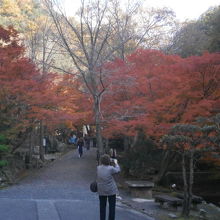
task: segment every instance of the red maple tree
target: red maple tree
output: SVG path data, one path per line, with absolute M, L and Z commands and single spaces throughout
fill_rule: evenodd
M 134 135 L 138 127 L 143 128 L 149 134 L 158 137 L 166 133 L 170 127 L 178 123 L 188 123 L 192 122 L 199 116 L 206 116 L 210 115 L 219 102 L 219 79 L 220 81 L 219 67 L 220 55 L 206 53 L 199 57 L 191 57 L 184 59 L 178 56 L 171 55 L 167 55 L 159 51 L 153 50 L 139 50 L 127 57 L 126 61 L 118 60 L 106 66 L 111 69 L 112 73 L 109 77 L 110 84 L 103 103 L 103 111 L 107 120 L 108 126 L 106 133 L 110 133 L 116 130 L 123 133 L 129 132 Z
M 77 81 L 66 76 L 60 76 L 54 73 L 40 72 L 31 60 L 30 60 L 24 56 L 25 48 L 21 45 L 18 33 L 11 27 L 7 29 L 0 27 L 0 83 L 1 87 L 0 94 L 0 101 L 1 122 L 0 132 L 4 132 L 10 139 L 15 139 L 22 134 L 27 134 L 33 126 L 41 121 L 49 128 L 55 129 L 60 124 L 68 124 L 69 121 L 77 123 L 78 119 L 85 117 L 85 113 L 81 113 L 82 110 L 76 102 L 84 97 L 77 88 L 81 85 L 77 85 Z

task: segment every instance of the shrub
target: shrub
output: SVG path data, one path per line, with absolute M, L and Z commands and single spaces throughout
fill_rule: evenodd
M 9 151 L 9 149 L 8 145 L 2 144 L 0 144 L 0 153 L 7 152 Z
M 8 165 L 8 161 L 6 160 L 0 160 L 0 168 L 4 167 Z
M 9 151 L 9 147 L 10 146 L 6 145 L 7 141 L 7 138 L 1 134 L 0 135 L 0 168 L 4 167 L 8 165 L 8 161 L 4 159 L 4 157 Z
M 133 148 L 131 148 L 126 152 L 125 152 L 121 161 L 121 164 L 123 168 L 123 170 L 125 174 L 126 175 L 143 178 L 148 177 L 158 170 L 159 169 L 158 165 L 158 161 L 161 161 L 162 151 L 158 149 L 155 145 L 153 141 L 147 138 L 143 137 L 140 136 L 136 144 Z

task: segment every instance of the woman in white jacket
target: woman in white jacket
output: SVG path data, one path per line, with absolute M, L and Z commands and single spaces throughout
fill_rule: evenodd
M 100 220 L 105 220 L 106 216 L 106 204 L 108 199 L 109 207 L 109 216 L 108 220 L 115 220 L 115 216 L 116 196 L 117 192 L 118 194 L 118 189 L 114 179 L 113 174 L 120 172 L 120 168 L 115 159 L 114 166 L 110 165 L 111 161 L 109 155 L 105 154 L 106 155 L 101 156 L 100 160 L 101 164 L 97 168 L 97 180 L 98 192 L 100 204 Z

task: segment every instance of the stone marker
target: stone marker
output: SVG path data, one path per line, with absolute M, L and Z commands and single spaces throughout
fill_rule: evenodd
M 146 198 L 151 199 L 152 197 L 152 188 L 154 187 L 154 183 L 149 181 L 126 181 L 126 183 L 128 186 L 131 192 L 131 195 L 134 197 L 142 198 Z

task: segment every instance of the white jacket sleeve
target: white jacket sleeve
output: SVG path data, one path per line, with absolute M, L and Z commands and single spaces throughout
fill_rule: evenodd
M 112 171 L 111 169 L 112 173 L 112 174 L 117 173 L 121 171 L 120 167 L 117 163 L 115 167 L 113 165 L 112 167 Z

